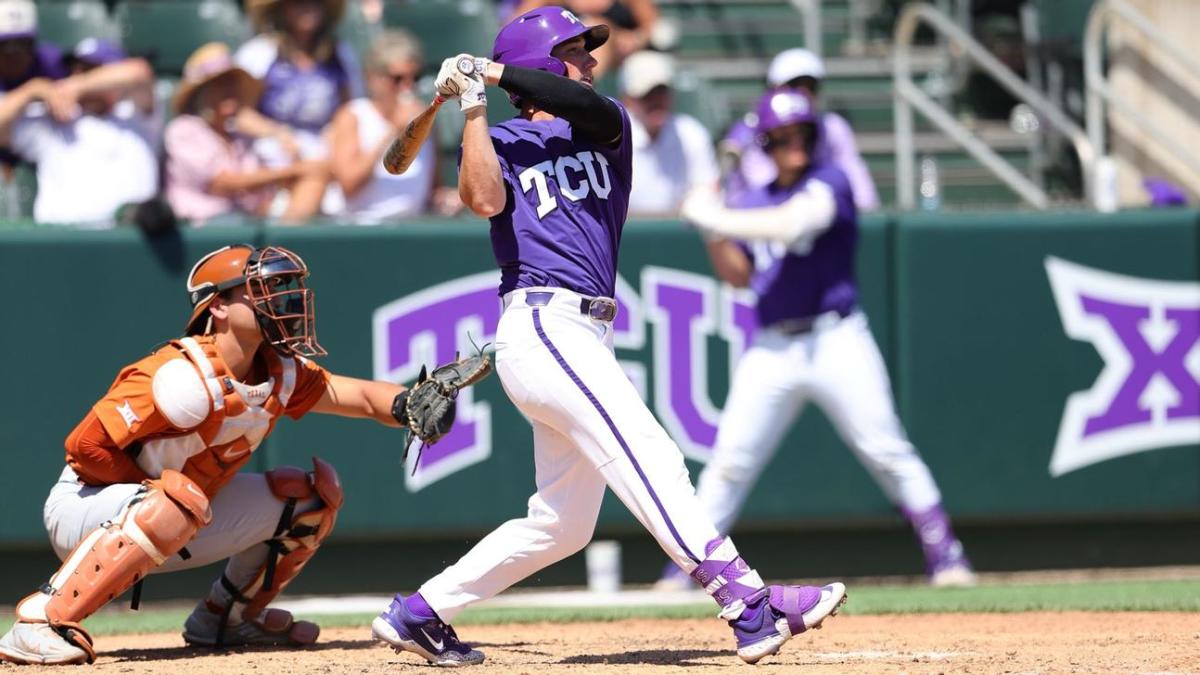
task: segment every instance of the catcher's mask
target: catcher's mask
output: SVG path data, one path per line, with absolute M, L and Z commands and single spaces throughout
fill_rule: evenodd
M 193 268 L 188 278 L 188 290 L 193 312 L 185 330 L 186 334 L 203 334 L 211 330 L 211 316 L 207 310 L 218 294 L 243 285 L 266 341 L 282 354 L 309 357 L 322 356 L 327 353 L 316 340 L 315 323 L 315 305 L 313 291 L 304 285 L 310 271 L 298 254 L 281 247 L 270 246 L 259 249 L 246 243 L 221 248 L 203 257 Z

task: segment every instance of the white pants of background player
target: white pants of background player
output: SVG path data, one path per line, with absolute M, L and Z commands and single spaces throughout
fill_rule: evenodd
M 533 426 L 536 492 L 529 500 L 527 516 L 503 523 L 457 562 L 421 586 L 420 593 L 443 621 L 449 622 L 470 603 L 491 597 L 531 574 L 582 549 L 591 539 L 607 484 L 675 562 L 690 573 L 705 556 L 705 544 L 718 536 L 715 528 L 702 512 L 678 447 L 653 416 L 621 368 L 612 350 L 612 327 L 580 313 L 580 295 L 560 289 L 522 289 L 508 294 L 496 337 L 496 366 L 506 393 Z M 526 303 L 527 292 L 548 291 L 554 293 L 546 306 L 534 307 Z
M 838 321 L 836 313 L 820 319 L 812 332 L 791 337 L 771 328 L 760 330 L 738 363 L 719 426 L 714 453 L 698 480 L 697 492 L 706 514 L 723 534 L 729 532 L 748 495 L 806 402 L 811 399 L 820 407 L 893 504 L 918 513 L 939 503 L 942 498 L 929 470 L 908 439 L 895 412 L 887 370 L 864 315 L 858 312 Z
M 272 539 L 284 508 L 284 502 L 273 495 L 262 473 L 238 473 L 211 499 L 212 521 L 185 546 L 191 557 L 185 560 L 177 554 L 152 570 L 151 574 L 191 569 L 229 558 L 225 574 L 239 588 L 244 587 L 259 573 L 268 554 L 266 541 Z M 140 484 L 123 483 L 100 487 L 84 486 L 70 467 L 66 467 L 51 490 L 44 507 L 44 520 L 53 548 L 60 559 L 65 559 L 80 541 L 103 523 L 116 517 L 139 490 Z M 298 502 L 295 513 L 299 514 L 320 506 L 316 498 Z

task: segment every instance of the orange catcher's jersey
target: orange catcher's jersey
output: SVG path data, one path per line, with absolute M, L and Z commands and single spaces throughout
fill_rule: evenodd
M 211 498 L 249 459 L 283 414 L 298 420 L 318 402 L 326 390 L 330 375 L 325 369 L 306 359 L 280 355 L 267 344 L 260 347 L 248 378 L 261 384 L 249 386 L 232 378 L 210 335 L 174 340 L 143 359 L 123 368 L 109 389 L 65 441 L 67 462 L 87 485 L 134 483 L 160 476 L 164 469 L 174 469 L 193 479 Z

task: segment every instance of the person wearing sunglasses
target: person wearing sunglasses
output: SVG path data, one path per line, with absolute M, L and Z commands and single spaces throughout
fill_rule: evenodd
M 410 32 L 400 29 L 386 30 L 374 40 L 366 56 L 365 73 L 367 97 L 354 99 L 340 108 L 332 123 L 330 137 L 333 178 L 340 186 L 346 201 L 343 216 L 355 223 L 374 224 L 418 215 L 429 210 L 435 193 L 436 169 L 436 149 L 432 137 L 427 141 L 408 170 L 400 175 L 390 175 L 383 166 L 381 159 L 389 144 L 426 105 L 417 95 L 416 88 L 423 65 L 422 46 Z
M 857 210 L 849 181 L 838 166 L 820 161 L 815 154 L 823 128 L 811 97 L 801 90 L 776 89 L 763 96 L 756 109 L 755 141 L 772 163 L 777 176 L 770 183 L 729 197 L 728 205 L 713 191 L 695 191 L 684 200 L 682 216 L 703 231 L 716 275 L 735 287 L 751 287 L 756 294 L 756 330 L 749 346 L 739 360 L 721 418 L 712 457 L 697 482 L 698 499 L 720 532 L 730 532 L 745 500 L 807 401 L 816 403 L 885 494 L 911 524 L 925 557 L 928 580 L 934 586 L 973 586 L 976 576 L 953 530 L 932 474 L 906 435 L 895 409 L 886 367 L 860 306 L 855 267 L 859 230 Z M 686 580 L 668 574 L 661 586 L 682 585 Z

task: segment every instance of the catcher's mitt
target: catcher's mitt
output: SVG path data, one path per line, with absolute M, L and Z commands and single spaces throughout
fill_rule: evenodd
M 455 418 L 456 406 L 455 399 L 460 389 L 476 383 L 490 374 L 492 367 L 489 357 L 481 353 L 467 358 L 458 358 L 453 362 L 439 367 L 428 374 L 424 367 L 412 388 L 397 396 L 393 404 L 392 414 L 409 432 L 402 461 L 406 460 L 409 447 L 415 438 L 420 438 L 424 446 L 434 444 L 450 430 Z

